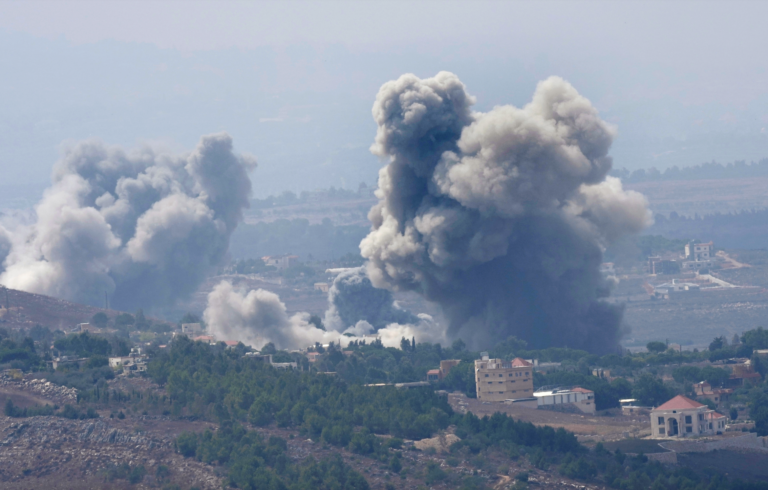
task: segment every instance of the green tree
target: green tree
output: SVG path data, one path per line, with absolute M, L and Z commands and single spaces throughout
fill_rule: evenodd
M 759 328 L 745 332 L 742 337 L 742 342 L 754 350 L 761 349 L 768 349 L 768 330 L 763 329 L 763 327 L 757 327 Z
M 681 366 L 676 368 L 672 372 L 672 376 L 678 383 L 695 382 L 701 381 L 703 379 L 701 369 L 695 366 Z
M 632 396 L 639 401 L 641 405 L 648 406 L 659 406 L 674 396 L 673 392 L 660 380 L 649 373 L 645 373 L 640 378 L 636 380 L 632 390 Z
M 402 351 L 407 351 L 411 350 L 411 344 L 409 340 L 408 341 L 405 337 L 401 337 L 400 347 Z
M 718 337 L 717 337 L 710 343 L 709 348 L 710 351 L 714 351 L 722 349 L 728 345 L 728 344 L 727 340 L 725 336 L 720 336 Z
M 663 352 L 667 350 L 667 346 L 666 343 L 658 341 L 653 341 L 648 343 L 646 347 L 649 352 L 655 353 L 659 353 Z
M 103 312 L 99 312 L 91 316 L 90 323 L 98 328 L 103 328 L 107 326 L 109 319 L 107 315 Z
M 114 323 L 116 327 L 121 328 L 125 328 L 134 325 L 135 321 L 134 317 L 127 313 L 121 313 L 115 317 Z

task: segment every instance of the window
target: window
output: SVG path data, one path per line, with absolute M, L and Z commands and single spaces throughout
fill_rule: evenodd
M 502 376 L 503 378 L 503 374 L 499 374 L 500 379 Z
M 513 373 L 509 373 L 509 377 L 513 377 Z
M 503 384 L 503 381 L 499 381 L 498 384 Z
M 512 380 L 511 383 L 515 383 L 515 380 Z
M 503 394 L 505 392 L 501 391 L 500 390 L 499 394 Z
M 662 435 L 666 432 L 665 431 L 663 427 L 662 427 L 658 429 L 658 433 Z
M 703 418 L 704 420 L 703 414 L 699 414 L 698 417 L 699 421 L 703 421 Z
M 686 428 L 686 432 L 688 433 L 692 433 L 692 428 L 691 426 L 687 426 Z
M 490 380 L 488 383 L 489 385 L 493 383 L 491 381 Z
M 489 377 L 489 374 L 485 374 L 485 377 Z
M 685 423 L 687 424 L 691 424 L 692 422 L 692 416 L 688 415 L 686 416 L 685 417 Z
M 664 417 L 658 417 L 658 423 L 659 425 L 663 425 L 664 423 Z

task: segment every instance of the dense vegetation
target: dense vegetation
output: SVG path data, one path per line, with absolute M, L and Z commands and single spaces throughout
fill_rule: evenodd
M 429 389 L 402 390 L 390 386 L 366 387 L 329 375 L 280 371 L 227 350 L 181 339 L 174 343 L 169 352 L 152 362 L 149 373 L 156 381 L 167 384 L 173 414 L 218 420 L 222 426 L 217 432 L 186 433 L 177 438 L 177 448 L 183 455 L 226 467 L 229 485 L 239 488 L 368 488 L 363 478 L 346 466 L 341 457 L 318 462 L 311 459 L 294 465 L 285 456 L 286 441 L 275 437 L 266 440 L 256 432 L 244 429 L 241 424 L 247 422 L 255 426 L 276 426 L 296 430 L 300 434 L 327 445 L 341 447 L 388 466 L 395 473 L 401 469 L 402 438 L 421 439 L 451 424 L 461 440 L 451 447 L 452 459 L 462 458 L 481 468 L 490 454 L 514 459 L 525 457 L 538 469 L 552 468 L 568 478 L 602 483 L 616 489 L 750 489 L 767 488 L 765 484 L 746 484 L 717 476 L 706 477 L 685 468 L 672 470 L 651 462 L 643 455 L 630 458 L 617 451 L 613 453 L 599 445 L 593 451 L 581 446 L 574 435 L 562 429 L 535 426 L 500 414 L 479 418 L 470 413 L 463 415 L 454 413 L 444 399 Z M 606 396 L 625 396 L 628 390 L 645 390 L 652 394 L 666 386 L 649 374 L 640 377 L 633 386 L 621 379 L 611 383 L 574 372 L 559 372 L 546 375 L 559 383 L 593 383 Z M 432 465 L 424 473 L 425 482 L 452 481 L 458 485 L 469 482 Z M 353 356 L 362 356 L 357 362 L 365 362 L 367 352 L 379 359 L 396 355 L 388 349 L 374 346 L 355 346 Z M 425 346 L 412 352 L 428 358 L 435 353 L 435 346 Z M 338 365 L 346 362 L 344 354 L 325 352 L 327 356 L 338 354 Z M 444 350 L 453 355 L 461 352 L 458 345 Z M 408 360 L 408 350 L 401 350 L 400 360 Z M 554 357 L 569 357 L 564 353 L 549 353 Z
M 182 433 L 175 442 L 179 452 L 186 457 L 194 457 L 206 463 L 224 465 L 228 470 L 228 484 L 233 487 L 248 490 L 312 490 L 316 489 L 366 490 L 370 487 L 364 477 L 349 467 L 339 455 L 318 461 L 311 457 L 298 464 L 293 464 L 287 455 L 287 444 L 284 439 L 273 436 L 266 440 L 255 431 L 246 431 L 241 425 L 226 421 L 216 432 L 192 433 Z
M 624 168 L 611 170 L 611 175 L 621 178 L 623 182 L 632 183 L 654 181 L 664 181 L 714 179 L 737 178 L 768 176 L 768 159 L 763 159 L 757 162 L 736 161 L 732 163 L 724 164 L 709 162 L 682 168 L 675 166 L 670 167 L 662 172 L 655 168 L 645 169 L 639 169 L 632 172 Z

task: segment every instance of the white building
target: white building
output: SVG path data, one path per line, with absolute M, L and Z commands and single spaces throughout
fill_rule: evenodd
M 698 261 L 707 261 L 714 258 L 714 249 L 713 242 L 705 243 L 697 243 L 695 244 L 691 242 L 685 245 L 685 256 L 687 260 Z
M 652 437 L 657 438 L 704 436 L 715 435 L 725 431 L 726 417 L 702 404 L 681 395 L 679 395 L 651 411 Z
M 188 336 L 195 336 L 200 335 L 204 332 L 200 323 L 186 323 L 181 325 L 181 329 L 182 333 Z
M 700 292 L 701 288 L 698 284 L 685 282 L 678 282 L 674 280 L 670 283 L 664 283 L 654 287 L 654 295 L 658 298 L 668 299 L 672 296 L 679 294 L 694 293 Z
M 570 404 L 574 406 L 584 413 L 594 414 L 596 410 L 594 399 L 594 392 L 580 387 L 575 387 L 570 389 L 546 389 L 535 392 L 533 395 L 537 400 L 537 404 L 538 408 L 556 405 L 561 405 Z
M 681 269 L 684 271 L 696 271 L 709 268 L 716 264 L 716 260 L 713 242 L 705 243 L 697 243 L 689 242 L 685 247 L 685 260 L 681 265 Z
M 266 266 L 270 266 L 274 267 L 279 270 L 283 270 L 291 267 L 299 263 L 299 257 L 295 255 L 279 255 L 277 256 L 266 256 L 262 257 L 262 260 Z

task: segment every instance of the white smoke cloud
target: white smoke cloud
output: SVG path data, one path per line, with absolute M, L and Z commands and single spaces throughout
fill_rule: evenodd
M 10 233 L 0 224 L 0 275 L 5 269 L 5 261 L 7 257 L 10 253 L 12 248 L 12 238 Z
M 251 185 L 248 173 L 256 164 L 254 157 L 234 155 L 230 135 L 220 133 L 202 137 L 194 151 L 185 155 L 172 155 L 144 147 L 130 152 L 95 141 L 82 142 L 68 149 L 54 168 L 52 184 L 36 207 L 36 222 L 26 229 L 24 239 L 17 242 L 7 256 L 0 282 L 9 287 L 100 306 L 107 291 L 115 308 L 126 309 L 168 304 L 192 292 L 224 259 L 231 234 L 241 219 L 243 209 L 247 208 Z
M 348 328 L 344 333 L 332 330 L 325 331 L 308 322 L 310 314 L 306 313 L 299 313 L 289 316 L 285 305 L 276 294 L 262 289 L 248 290 L 237 288 L 228 281 L 220 281 L 208 295 L 206 308 L 203 315 L 209 332 L 221 340 L 236 340 L 258 349 L 271 342 L 281 349 L 305 348 L 319 342 L 324 345 L 333 342 L 346 346 L 349 342 L 357 340 L 371 341 L 375 337 L 379 337 L 385 347 L 399 347 L 402 337 L 410 338 L 414 337 L 421 342 L 445 342 L 444 330 L 435 324 L 428 315 L 422 315 L 417 319 L 419 323 L 402 325 L 393 323 L 376 331 L 372 325 L 363 320 Z

